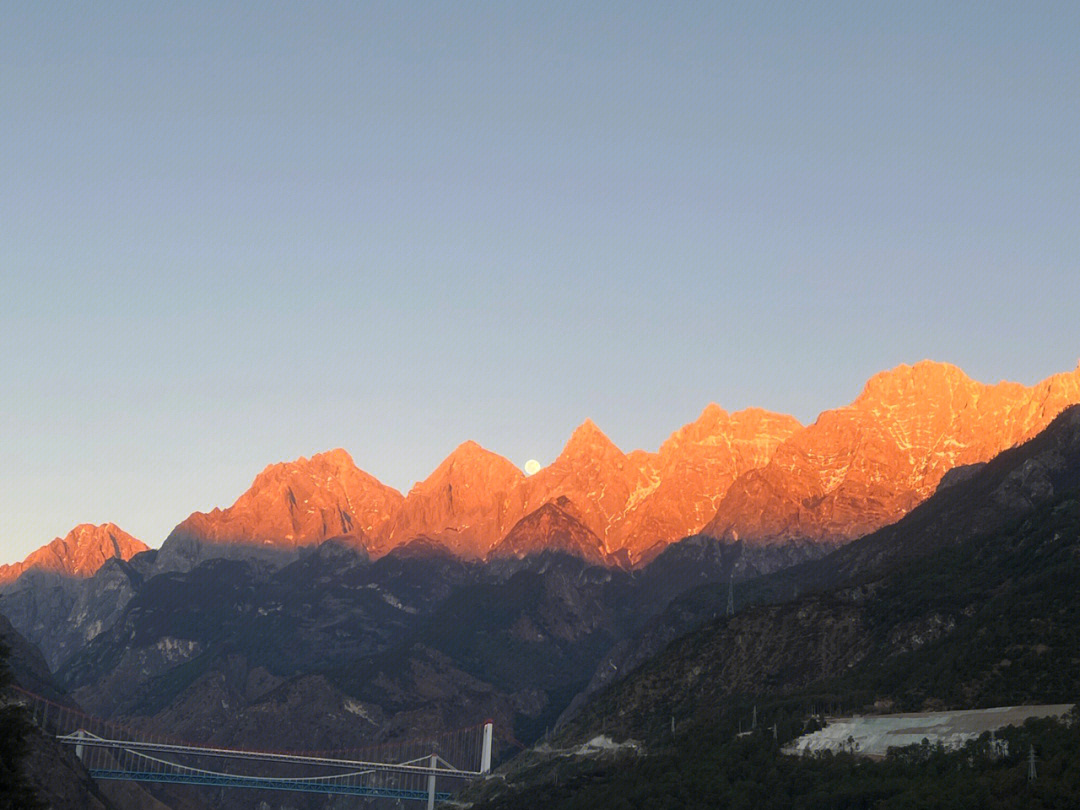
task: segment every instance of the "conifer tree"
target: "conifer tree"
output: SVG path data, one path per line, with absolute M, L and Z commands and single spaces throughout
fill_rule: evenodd
M 7 665 L 8 649 L 0 640 L 0 810 L 37 810 L 44 807 L 34 794 L 22 770 L 22 761 L 27 751 L 27 736 L 32 730 L 22 707 L 4 700 L 13 679 Z

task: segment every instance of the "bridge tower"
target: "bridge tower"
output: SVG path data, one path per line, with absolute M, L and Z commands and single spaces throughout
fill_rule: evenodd
M 436 754 L 432 753 L 430 759 L 430 765 L 431 771 L 428 777 L 427 790 L 428 788 L 427 803 L 428 810 L 434 810 L 435 805 L 436 793 L 435 789 L 436 785 L 435 769 L 438 767 L 438 758 Z
M 491 769 L 492 741 L 493 735 L 493 720 L 488 720 L 484 725 L 482 747 L 480 773 L 485 774 L 489 773 Z

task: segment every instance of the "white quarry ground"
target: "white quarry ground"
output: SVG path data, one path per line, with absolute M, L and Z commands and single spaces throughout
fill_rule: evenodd
M 623 742 L 616 742 L 605 734 L 595 736 L 581 745 L 569 748 L 554 748 L 545 743 L 541 743 L 535 746 L 534 751 L 538 754 L 546 756 L 579 757 L 598 757 L 628 751 L 639 755 L 645 752 L 640 742 L 633 740 L 627 740 Z
M 628 740 L 624 742 L 616 742 L 606 735 L 597 735 L 571 752 L 579 756 L 594 756 L 626 750 L 638 752 L 641 744 L 633 740 Z
M 782 749 L 785 754 L 804 755 L 822 751 L 849 751 L 863 756 L 884 757 L 889 748 L 920 744 L 925 738 L 932 745 L 940 744 L 951 751 L 989 731 L 995 731 L 1010 725 L 1020 725 L 1030 718 L 1061 717 L 1073 708 L 1073 704 L 1003 707 L 989 709 L 828 718 L 826 728 L 798 737 Z

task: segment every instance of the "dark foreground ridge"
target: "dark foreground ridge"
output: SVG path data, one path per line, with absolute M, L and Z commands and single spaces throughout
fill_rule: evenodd
M 906 751 L 878 764 L 843 755 L 801 762 L 780 755 L 778 746 L 812 725 L 820 709 L 854 712 L 973 708 L 1030 703 L 1074 703 L 1080 693 L 1080 511 L 1080 409 L 1071 409 L 1031 442 L 1003 454 L 965 481 L 943 491 L 899 523 L 815 562 L 748 584 L 746 590 L 772 603 L 742 606 L 734 617 L 722 617 L 676 642 L 624 680 L 601 693 L 549 743 L 567 750 L 602 732 L 617 740 L 636 739 L 649 754 L 629 760 L 550 759 L 540 750 L 521 755 L 508 771 L 522 792 L 491 799 L 489 807 L 689 806 L 836 807 L 923 807 L 934 796 L 955 807 L 1050 807 L 1080 795 L 1079 734 L 1075 715 L 1060 723 L 1041 721 L 1007 733 L 1009 756 L 990 756 L 985 740 L 959 754 L 933 750 Z M 1036 786 L 1027 786 L 1024 757 L 1032 744 L 1045 764 Z M 777 595 L 831 580 L 837 584 L 792 598 Z M 750 727 L 756 713 L 758 730 L 748 738 L 734 736 Z

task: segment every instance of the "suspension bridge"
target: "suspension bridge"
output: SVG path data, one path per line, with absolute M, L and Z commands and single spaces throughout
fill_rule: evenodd
M 64 746 L 70 747 L 94 779 L 316 793 L 427 802 L 428 809 L 449 799 L 469 782 L 487 775 L 491 766 L 493 726 L 490 722 L 420 740 L 382 744 L 361 749 L 309 752 L 260 751 L 184 743 L 135 731 L 17 688 L 12 691 L 37 726 Z

